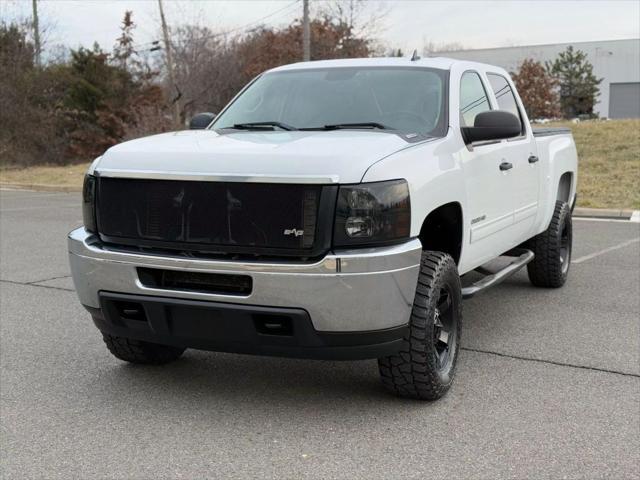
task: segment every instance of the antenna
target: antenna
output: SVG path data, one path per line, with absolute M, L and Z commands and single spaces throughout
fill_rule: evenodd
M 415 49 L 411 58 L 411 61 L 416 61 L 421 59 L 421 58 L 417 53 L 417 49 Z

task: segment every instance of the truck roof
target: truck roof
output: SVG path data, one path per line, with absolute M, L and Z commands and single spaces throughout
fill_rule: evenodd
M 305 62 L 300 62 L 281 66 L 268 70 L 270 72 L 319 68 L 361 67 L 426 67 L 446 70 L 450 70 L 454 64 L 464 64 L 470 67 L 487 67 L 502 70 L 498 67 L 491 65 L 443 57 L 428 57 L 413 61 L 408 57 L 380 57 L 378 58 L 366 58 L 344 59 L 325 60 Z

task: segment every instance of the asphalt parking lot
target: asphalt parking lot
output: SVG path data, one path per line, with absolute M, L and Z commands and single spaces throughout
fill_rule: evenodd
M 534 289 L 522 271 L 500 286 L 464 303 L 463 345 L 455 384 L 445 399 L 429 404 L 390 397 L 379 384 L 376 362 L 330 362 L 295 360 L 188 351 L 180 361 L 162 368 L 125 365 L 111 356 L 74 293 L 67 262 L 66 233 L 82 222 L 78 194 L 0 191 L 0 316 L 1 473 L 3 478 L 346 478 L 640 478 L 640 225 L 626 222 L 575 220 L 573 265 L 568 284 L 561 290 Z

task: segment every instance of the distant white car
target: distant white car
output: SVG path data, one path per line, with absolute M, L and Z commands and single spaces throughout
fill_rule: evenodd
M 452 384 L 460 344 L 462 301 L 527 265 L 530 281 L 540 287 L 562 287 L 569 271 L 572 240 L 571 211 L 575 203 L 577 154 L 569 129 L 548 128 L 533 131 L 509 74 L 499 67 L 441 58 L 411 60 L 394 58 L 323 61 L 289 65 L 266 72 L 247 85 L 219 115 L 201 114 L 192 119 L 192 130 L 157 135 L 116 145 L 93 163 L 86 177 L 83 197 L 84 225 L 69 234 L 70 263 L 77 292 L 114 356 L 130 362 L 161 364 L 178 358 L 186 348 L 310 358 L 347 359 L 378 358 L 383 384 L 398 395 L 423 399 L 439 399 Z M 503 255 L 510 258 L 500 270 L 489 270 L 485 264 Z M 478 280 L 472 283 L 463 276 L 473 271 Z

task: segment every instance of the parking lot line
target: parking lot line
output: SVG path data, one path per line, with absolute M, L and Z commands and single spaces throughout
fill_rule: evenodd
M 628 223 L 632 221 L 631 219 L 625 219 L 619 218 L 621 219 L 609 218 L 587 217 L 579 217 L 573 216 L 572 221 L 596 222 L 601 222 L 624 223 Z
M 609 252 L 628 246 L 634 243 L 640 242 L 640 238 L 636 238 L 629 240 L 613 246 L 592 253 L 578 258 L 573 260 L 571 263 L 578 264 L 586 261 Z
M 50 204 L 45 206 L 30 206 L 26 207 L 6 208 L 0 208 L 0 211 L 5 212 L 12 212 L 23 211 L 36 210 L 49 209 L 53 207 Z M 58 205 L 54 208 L 77 208 L 77 205 Z
M 18 197 L 22 200 L 27 199 L 40 198 L 60 196 L 60 194 L 66 192 L 51 192 L 34 190 L 13 188 L 6 188 L 0 187 L 0 192 L 15 193 L 19 193 L 19 195 L 13 195 L 13 199 Z

